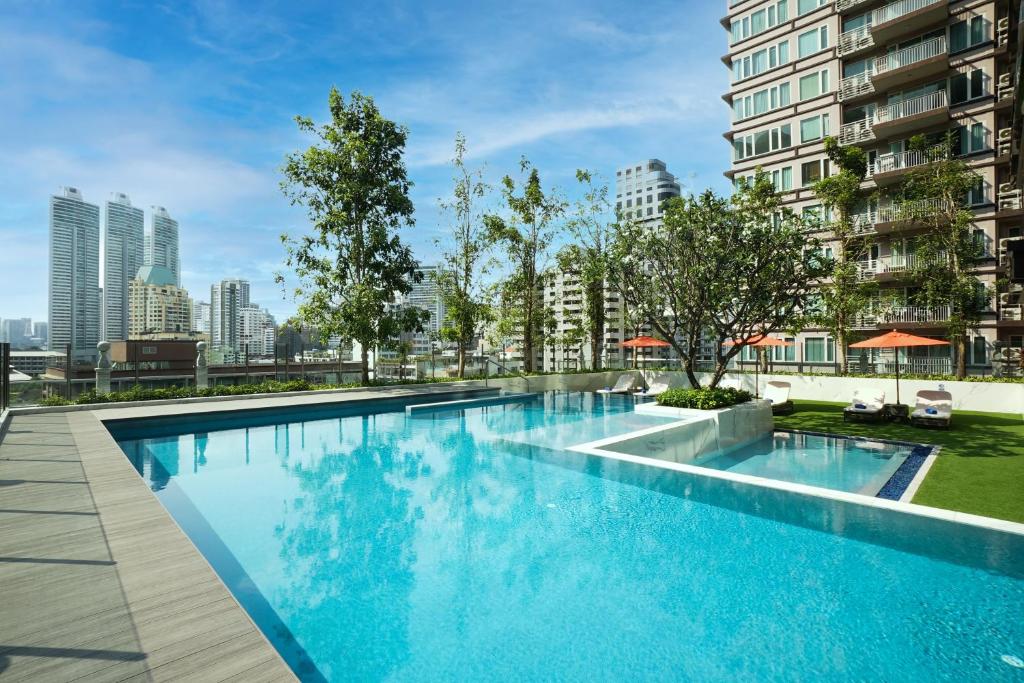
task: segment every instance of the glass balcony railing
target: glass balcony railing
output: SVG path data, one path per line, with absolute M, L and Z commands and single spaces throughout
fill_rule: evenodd
M 873 74 L 879 76 L 947 53 L 945 36 L 940 36 L 916 45 L 876 58 L 873 63 Z
M 943 3 L 948 3 L 949 0 L 899 0 L 874 10 L 872 13 L 872 24 L 876 26 L 899 19 L 907 15 L 927 7 Z
M 942 90 L 879 107 L 876 111 L 874 125 L 880 125 L 893 122 L 921 114 L 942 109 L 948 107 L 948 101 L 946 92 Z

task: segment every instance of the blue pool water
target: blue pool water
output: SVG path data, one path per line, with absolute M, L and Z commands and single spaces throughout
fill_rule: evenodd
M 256 621 L 304 680 L 891 680 L 1022 681 L 1024 671 L 1011 664 L 1024 656 L 1024 545 L 1020 537 L 571 452 L 561 447 L 665 423 L 665 419 L 636 415 L 629 398 L 550 393 L 538 401 L 416 416 L 399 409 L 373 414 L 317 414 L 304 421 L 293 413 L 111 428 L 123 449 Z

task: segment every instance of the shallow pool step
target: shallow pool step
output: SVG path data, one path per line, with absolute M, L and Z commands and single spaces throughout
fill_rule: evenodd
M 535 400 L 541 396 L 537 393 L 503 393 L 503 394 L 487 397 L 457 400 L 442 402 L 413 405 L 406 406 L 405 410 L 407 415 L 420 415 L 439 412 L 460 410 L 485 406 L 498 405 L 509 403 L 522 402 Z

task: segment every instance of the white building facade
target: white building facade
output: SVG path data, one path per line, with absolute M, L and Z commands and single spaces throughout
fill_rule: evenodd
M 142 210 L 131 205 L 130 198 L 125 193 L 116 193 L 105 205 L 103 298 L 104 308 L 102 333 L 106 341 L 129 339 L 129 284 L 144 264 L 144 218 Z
M 239 351 L 240 347 L 240 317 L 242 309 L 249 306 L 250 284 L 246 279 L 224 279 L 211 287 L 210 314 L 210 332 L 211 344 L 214 349 Z
M 99 277 L 100 224 L 99 206 L 85 202 L 80 191 L 70 186 L 50 198 L 49 281 L 48 346 L 49 350 L 62 352 L 71 343 L 74 359 L 89 360 L 96 357 L 96 345 L 100 340 L 101 319 Z
M 172 218 L 163 206 L 152 206 L 149 223 L 146 229 L 144 240 L 144 264 L 168 269 L 173 274 L 176 286 L 181 287 L 181 280 L 179 250 L 179 233 L 178 222 Z

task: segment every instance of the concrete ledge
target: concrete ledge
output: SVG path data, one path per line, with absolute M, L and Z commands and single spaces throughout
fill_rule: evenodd
M 526 401 L 532 401 L 538 398 L 538 393 L 508 393 L 504 394 L 485 397 L 430 403 L 424 403 L 406 406 L 405 410 L 406 414 L 413 415 L 450 411 L 456 411 L 470 408 L 505 404 Z M 499 392 L 503 390 L 494 389 L 489 391 Z

